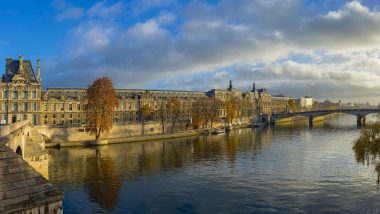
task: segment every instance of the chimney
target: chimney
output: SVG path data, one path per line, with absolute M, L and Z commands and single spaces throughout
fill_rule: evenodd
M 37 81 L 40 81 L 40 59 L 37 59 Z
M 6 59 L 6 63 L 5 67 L 6 71 L 6 75 L 8 75 L 10 70 L 11 69 L 8 69 L 12 62 L 13 61 L 11 57 L 7 57 Z
M 19 74 L 23 74 L 24 73 L 23 64 L 23 55 L 19 55 Z

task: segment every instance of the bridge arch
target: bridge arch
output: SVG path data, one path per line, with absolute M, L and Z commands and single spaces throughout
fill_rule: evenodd
M 23 153 L 21 148 L 19 145 L 16 150 L 16 153 L 22 157 Z
M 274 122 L 279 119 L 283 119 L 288 118 L 295 117 L 299 116 L 308 117 L 310 125 L 312 125 L 312 122 L 313 118 L 321 116 L 325 116 L 331 114 L 337 113 L 342 114 L 347 114 L 352 115 L 357 117 L 357 125 L 361 125 L 363 121 L 365 124 L 365 116 L 370 114 L 379 113 L 380 113 L 380 108 L 375 108 L 369 109 L 371 108 L 367 109 L 344 109 L 324 110 L 310 111 L 300 112 L 284 113 L 276 114 L 272 115 L 273 119 Z

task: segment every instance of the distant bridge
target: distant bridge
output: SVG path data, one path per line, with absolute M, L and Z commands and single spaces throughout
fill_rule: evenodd
M 271 121 L 272 123 L 276 123 L 276 120 L 295 117 L 300 116 L 307 117 L 309 120 L 309 125 L 312 126 L 314 118 L 331 114 L 336 113 L 342 113 L 349 114 L 353 115 L 357 117 L 357 125 L 359 126 L 363 124 L 361 123 L 365 123 L 365 116 L 369 114 L 376 113 L 380 113 L 380 108 L 359 108 L 357 109 L 344 109 L 322 110 L 311 111 L 295 112 L 272 114 Z

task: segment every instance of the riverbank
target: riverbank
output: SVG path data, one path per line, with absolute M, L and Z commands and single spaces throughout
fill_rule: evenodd
M 193 136 L 200 135 L 204 133 L 204 130 L 199 129 L 201 130 L 189 130 L 176 133 L 168 134 L 159 134 L 143 135 L 128 137 L 110 138 L 106 138 L 104 139 L 108 141 L 108 143 L 104 145 L 114 144 L 127 143 L 138 142 L 156 140 L 175 139 L 174 138 L 188 137 Z M 45 148 L 59 147 L 73 147 L 88 146 L 92 146 L 93 141 L 68 141 L 70 142 L 54 143 L 47 143 L 45 144 Z
M 105 136 L 98 144 L 94 143 L 94 137 L 86 133 L 82 133 L 82 135 L 89 135 L 85 137 L 81 137 L 75 138 L 81 140 L 62 140 L 57 142 L 53 141 L 49 143 L 45 143 L 45 148 L 62 147 L 71 147 L 92 146 L 96 146 L 113 144 L 128 143 L 145 141 L 160 140 L 170 139 L 177 138 L 193 136 L 197 135 L 201 135 L 205 133 L 205 129 L 186 130 L 170 134 L 154 133 L 142 135 L 138 135 L 128 136 L 121 134 L 119 134 L 124 132 L 121 131 L 117 134 L 113 134 Z M 243 124 L 237 124 L 233 125 L 230 130 L 234 129 L 247 128 L 251 127 L 252 124 L 245 123 Z M 69 130 L 68 132 L 72 136 L 76 135 Z M 61 129 L 60 132 L 65 132 Z

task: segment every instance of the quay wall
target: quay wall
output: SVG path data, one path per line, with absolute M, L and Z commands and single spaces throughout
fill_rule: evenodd
M 149 136 L 157 138 L 160 135 L 162 135 L 162 127 L 161 123 L 157 122 L 149 122 L 144 124 L 144 132 L 141 123 L 129 124 L 124 124 L 120 125 L 114 124 L 112 128 L 109 133 L 102 134 L 101 138 L 109 140 L 111 142 L 118 142 L 121 140 L 128 141 L 128 142 L 134 139 L 146 138 L 149 139 L 148 135 Z M 54 145 L 58 144 L 62 145 L 66 144 L 70 145 L 71 142 L 88 142 L 94 140 L 94 136 L 85 131 L 85 127 L 82 126 L 64 127 L 35 126 L 34 128 L 47 139 L 46 144 Z M 164 138 L 169 137 L 169 138 L 178 136 L 193 135 L 199 131 L 193 133 L 193 127 L 186 127 L 186 125 L 182 123 L 179 123 L 175 126 L 173 134 L 170 134 L 171 124 L 166 122 L 165 127 L 165 135 L 161 136 Z M 224 127 L 225 124 L 220 122 L 213 122 L 213 128 L 219 128 Z M 247 124 L 246 122 L 244 123 L 237 123 L 240 124 Z
M 88 132 L 85 132 L 85 128 L 80 126 L 76 127 L 58 127 L 40 126 L 36 126 L 35 129 L 41 134 L 45 136 L 50 139 L 52 143 L 60 143 L 74 141 L 89 141 L 94 140 L 94 136 L 89 134 Z M 102 134 L 101 137 L 106 139 L 111 138 L 116 138 L 131 137 L 135 136 L 142 135 L 142 124 L 137 124 L 119 125 L 114 125 L 108 134 Z M 144 124 L 144 134 L 147 135 L 154 134 L 158 134 L 162 133 L 162 127 L 160 123 L 155 122 L 153 123 L 148 123 Z M 168 131 L 168 125 L 165 126 L 166 131 Z

